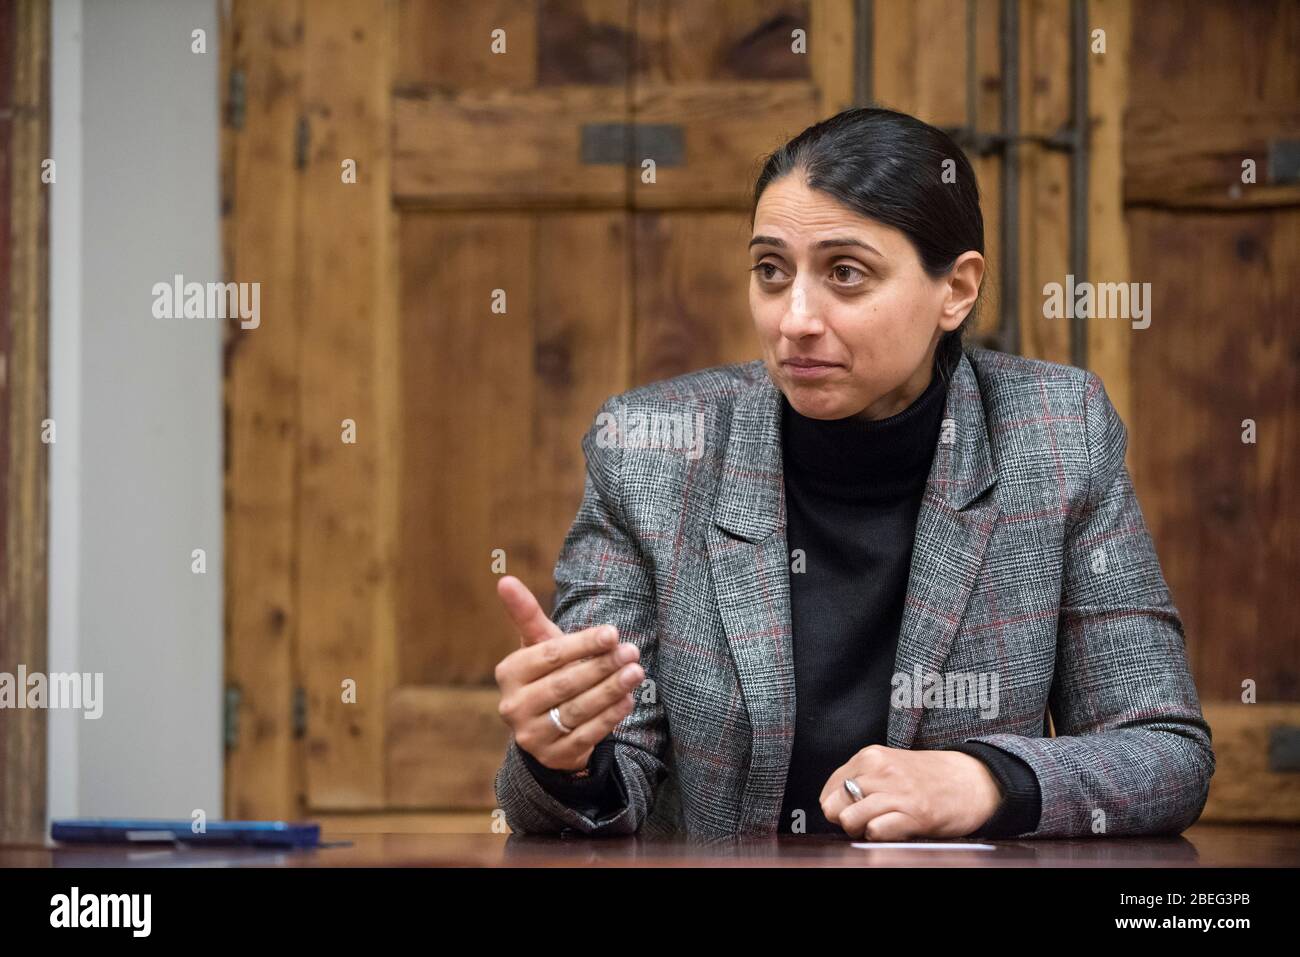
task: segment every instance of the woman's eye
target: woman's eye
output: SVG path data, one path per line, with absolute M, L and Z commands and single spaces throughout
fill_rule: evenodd
M 833 267 L 833 272 L 837 279 L 846 284 L 854 284 L 866 276 L 862 270 L 848 264 L 838 264 Z M 854 275 L 861 278 L 855 280 Z M 840 271 L 847 271 L 847 275 Z
M 774 263 L 763 261 L 751 268 L 751 271 L 757 272 L 760 278 L 765 281 L 772 281 L 777 277 L 767 270 L 773 270 L 780 273 L 779 267 Z

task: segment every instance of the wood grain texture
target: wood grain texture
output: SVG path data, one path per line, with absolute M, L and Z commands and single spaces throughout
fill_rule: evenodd
M 1002 251 L 1002 179 L 1000 154 L 993 152 L 987 155 L 969 154 L 968 158 L 974 168 L 979 186 L 984 227 L 985 257 L 986 262 L 980 297 L 973 320 L 968 323 L 966 338 L 967 343 L 980 344 L 998 329 L 1003 309 L 1000 270 Z M 974 95 L 976 129 L 983 132 L 1002 128 L 1002 71 L 1000 59 L 999 0 L 976 0 L 977 9 L 975 26 L 976 88 Z
M 1131 63 L 1133 75 L 1131 109 L 1125 121 L 1125 200 L 1131 204 L 1230 210 L 1298 204 L 1300 189 L 1293 183 L 1273 183 L 1269 160 L 1272 141 L 1300 139 L 1300 5 L 1282 0 L 1246 4 L 1212 0 L 1197 5 L 1196 17 L 1187 18 L 1185 5 L 1173 0 L 1146 0 L 1133 6 Z M 1241 183 L 1243 158 L 1257 161 L 1257 183 L 1249 185 Z
M 1133 102 L 1136 109 L 1163 109 L 1168 115 L 1225 115 L 1244 107 L 1294 104 L 1300 89 L 1297 79 L 1297 55 L 1300 51 L 1300 6 L 1291 0 L 1263 0 L 1246 4 L 1232 0 L 1202 0 L 1195 5 L 1195 16 L 1188 17 L 1189 6 L 1181 0 L 1144 0 L 1133 4 L 1132 43 Z
M 818 120 L 818 94 L 810 82 L 718 81 L 694 83 L 638 83 L 633 93 L 632 113 L 637 124 L 665 124 L 679 127 L 685 146 L 685 161 L 674 166 L 659 161 L 652 149 L 637 153 L 631 172 L 632 201 L 635 208 L 722 208 L 748 211 L 754 183 L 766 155 Z M 654 182 L 646 182 L 644 160 L 655 159 Z
M 1300 468 L 1300 341 L 1295 303 L 1300 295 L 1300 209 L 1232 214 L 1138 209 L 1128 213 L 1134 275 L 1152 283 L 1151 327 L 1133 334 L 1134 411 L 1128 425 L 1137 468 L 1135 482 L 1173 597 L 1184 618 L 1190 659 L 1203 698 L 1237 698 L 1243 679 L 1255 679 L 1263 702 L 1300 701 L 1300 669 L 1295 640 L 1300 631 L 1300 555 L 1294 530 L 1300 526 L 1300 500 L 1294 479 Z M 1243 420 L 1257 423 L 1256 443 L 1243 442 Z
M 298 403 L 298 515 L 295 552 L 298 560 L 299 670 L 307 701 L 306 792 L 311 808 L 348 810 L 385 807 L 384 742 L 387 696 L 394 683 L 395 629 L 393 600 L 396 518 L 397 359 L 394 255 L 395 229 L 390 180 L 391 81 L 396 8 L 380 0 L 313 2 L 305 24 L 302 53 L 302 101 L 311 140 L 301 172 L 298 235 L 302 293 Z M 343 181 L 342 162 L 356 161 L 356 183 Z M 343 682 L 355 682 L 356 702 L 343 701 Z M 344 421 L 355 423 L 355 442 L 345 441 Z
M 809 11 L 808 41 L 812 81 L 817 95 L 817 114 L 819 118 L 825 118 L 858 105 L 855 101 L 855 74 L 858 52 L 855 48 L 855 4 L 841 0 L 811 0 Z
M 303 326 L 297 240 L 300 191 L 292 134 L 301 111 L 303 13 L 301 3 L 268 4 L 237 0 L 224 27 L 230 67 L 243 75 L 245 105 L 240 128 L 235 129 L 227 98 L 222 134 L 224 169 L 223 224 L 226 281 L 260 282 L 262 320 L 256 329 L 227 325 L 225 385 L 226 421 L 226 520 L 226 686 L 239 690 L 238 746 L 226 752 L 225 814 L 234 819 L 297 817 L 302 811 L 302 763 L 291 720 L 298 665 L 296 642 L 299 628 L 297 510 L 299 350 Z
M 399 92 L 394 101 L 392 172 L 395 199 L 402 204 L 449 208 L 590 207 L 620 207 L 624 202 L 627 175 L 621 163 L 591 164 L 582 162 L 582 129 L 591 124 L 624 124 L 628 115 L 626 92 L 620 87 L 574 86 L 511 91 L 422 89 Z
M 1295 650 L 1300 628 L 1300 604 L 1293 584 L 1300 573 L 1296 534 L 1300 509 L 1294 478 L 1300 463 L 1296 442 L 1300 412 L 1300 313 L 1296 308 L 1300 271 L 1300 210 L 1293 205 L 1213 208 L 1184 203 L 1190 184 L 1233 174 L 1189 157 L 1207 157 L 1291 134 L 1300 80 L 1300 6 L 1275 0 L 1245 5 L 1216 0 L 1199 5 L 1191 19 L 1181 4 L 1164 0 L 1133 4 L 1128 94 L 1130 121 L 1124 124 L 1125 176 L 1136 166 L 1151 183 L 1163 164 L 1162 199 L 1126 207 L 1133 280 L 1151 283 L 1151 326 L 1128 333 L 1132 354 L 1132 411 L 1129 421 L 1134 480 L 1174 598 L 1184 618 L 1193 672 L 1204 699 L 1239 700 L 1243 680 L 1256 681 L 1260 703 L 1300 702 L 1300 665 Z M 1256 422 L 1256 443 L 1243 442 L 1243 420 Z
M 541 0 L 527 3 L 516 0 L 400 0 L 396 85 L 399 90 L 426 88 L 452 89 L 523 90 L 540 86 L 605 85 L 621 89 L 626 85 L 633 37 L 631 31 L 633 0 Z
M 49 75 L 50 11 L 48 0 L 6 0 L 0 3 L 0 672 L 15 674 L 20 664 L 30 673 L 47 671 L 48 446 L 42 440 L 43 421 L 48 417 L 48 187 L 41 181 L 42 163 L 49 155 L 50 118 Z M 6 709 L 0 719 L 0 841 L 35 841 L 44 837 L 46 810 L 46 711 Z
M 402 358 L 399 368 L 404 413 L 401 444 L 402 506 L 397 600 L 401 640 L 400 671 L 404 684 L 490 684 L 496 663 L 518 645 L 495 593 L 494 551 L 500 550 L 507 572 L 522 578 L 548 610 L 552 603 L 554 561 L 581 497 L 585 463 L 579 443 L 604 399 L 626 387 L 631 350 L 630 259 L 625 213 L 403 213 L 401 239 Z M 505 312 L 493 312 L 494 300 L 503 303 Z
M 1266 207 L 1300 205 L 1300 183 L 1275 180 L 1280 172 L 1271 166 L 1272 144 L 1279 141 L 1300 141 L 1300 107 L 1290 104 L 1260 104 L 1248 102 L 1227 113 L 1216 114 L 1198 109 L 1194 115 L 1169 114 L 1163 107 L 1144 107 L 1131 111 L 1125 121 L 1125 139 L 1133 145 L 1124 156 L 1124 199 L 1127 204 L 1168 207 L 1215 208 L 1225 211 Z M 1242 183 L 1244 160 L 1255 161 L 1255 183 Z
M 1019 214 L 1020 218 L 1020 355 L 1070 364 L 1070 320 L 1062 318 L 1051 319 L 1043 317 L 1044 287 L 1050 283 L 1065 284 L 1070 268 L 1070 171 L 1068 154 L 1031 142 L 1017 146 L 1020 162 Z M 1070 80 L 1071 71 L 1070 12 L 1068 4 L 1047 0 L 1028 0 L 1020 5 L 1020 128 L 1022 135 L 1052 136 L 1069 122 L 1071 113 Z
M 459 0 L 400 0 L 396 41 L 395 87 L 401 89 L 435 87 L 446 90 L 474 88 L 529 88 L 537 82 L 537 25 L 539 4 L 504 0 L 476 0 L 472 4 Z M 505 52 L 493 52 L 494 32 L 501 31 Z M 618 0 L 618 6 L 626 7 L 629 0 Z
M 806 81 L 812 78 L 810 3 L 806 0 L 714 0 L 708 3 L 694 3 L 677 0 L 635 0 L 634 7 L 635 40 L 634 81 L 638 87 L 672 84 L 739 81 Z M 808 53 L 792 51 L 795 30 L 803 30 Z M 824 51 L 828 61 L 832 51 Z
M 587 85 L 607 85 L 623 89 L 628 82 L 633 0 L 543 0 L 533 7 L 537 15 L 536 83 L 540 86 Z
M 395 690 L 389 701 L 389 732 L 386 756 L 391 809 L 484 809 L 481 830 L 490 830 L 491 817 L 488 811 L 496 804 L 492 781 L 510 739 L 510 731 L 497 710 L 500 697 L 495 687 L 457 688 L 412 686 Z
M 1131 43 L 1131 0 L 1089 0 L 1089 30 L 1105 30 L 1106 51 L 1103 55 L 1088 51 L 1089 155 L 1088 247 L 1087 252 L 1088 276 L 1099 282 L 1128 282 L 1133 280 L 1123 199 L 1125 143 L 1123 119 L 1127 111 L 1129 87 L 1129 62 Z M 1088 367 L 1102 378 L 1109 397 L 1124 422 L 1132 421 L 1131 346 L 1133 332 L 1129 323 L 1091 320 L 1087 328 Z M 1127 459 L 1133 464 L 1137 458 L 1131 451 Z
M 877 104 L 912 114 L 932 125 L 947 127 L 964 125 L 966 119 L 966 75 L 967 55 L 965 6 L 945 0 L 874 0 L 872 86 Z
M 760 358 L 762 354 L 748 306 L 750 267 L 747 245 L 750 234 L 747 214 L 726 212 L 670 211 L 638 213 L 636 217 L 635 263 L 637 267 L 634 384 L 640 385 L 705 367 Z
M 1296 785 L 1296 772 L 1271 771 L 1269 764 L 1270 739 L 1275 728 L 1300 728 L 1300 704 L 1244 704 L 1235 702 L 1218 701 L 1205 703 L 1203 710 L 1212 729 L 1216 766 L 1209 797 L 1201 818 L 1205 823 L 1254 822 L 1300 822 L 1300 789 Z

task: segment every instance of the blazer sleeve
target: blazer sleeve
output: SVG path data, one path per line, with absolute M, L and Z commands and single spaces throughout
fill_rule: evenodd
M 656 600 L 652 572 L 623 516 L 621 484 L 622 448 L 610 439 L 610 423 L 618 415 L 618 396 L 605 402 L 582 442 L 587 465 L 583 496 L 555 567 L 556 603 L 552 619 L 565 634 L 608 622 L 617 627 L 621 641 L 636 643 L 647 681 L 633 691 L 635 707 L 608 736 L 613 741 L 613 770 L 624 802 L 598 817 L 591 816 L 596 807 L 576 796 L 568 803 L 542 785 L 530 769 L 513 737 L 493 783 L 497 800 L 512 831 L 519 833 L 631 834 L 639 830 L 651 811 L 658 783 L 667 775 L 668 732 L 664 708 L 653 691 L 657 648 Z
M 608 735 L 594 749 L 588 765 L 588 777 L 576 778 L 572 773 L 548 768 L 526 751 L 520 749 L 520 755 L 533 775 L 549 793 L 568 806 L 581 810 L 583 814 L 594 819 L 613 813 L 624 806 L 627 799 L 614 768 L 614 740 Z
M 1083 403 L 1090 477 L 1088 493 L 1067 520 L 1054 682 L 1049 697 L 1056 738 L 995 734 L 967 739 L 998 747 L 1024 760 L 1036 773 L 1041 791 L 1041 816 L 1030 837 L 1104 836 L 1179 833 L 1196 821 L 1205 805 L 1215 765 L 1211 737 L 1187 663 L 1182 622 L 1169 593 L 1124 461 L 1127 433 L 1099 378 L 1089 371 L 1085 378 Z

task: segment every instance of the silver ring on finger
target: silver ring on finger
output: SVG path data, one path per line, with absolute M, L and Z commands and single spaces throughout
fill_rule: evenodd
M 860 801 L 864 799 L 864 794 L 853 778 L 847 778 L 843 784 L 844 788 L 851 796 L 855 802 Z
M 554 726 L 563 734 L 571 733 L 573 729 L 566 727 L 561 720 L 558 707 L 552 707 L 549 711 L 549 717 Z

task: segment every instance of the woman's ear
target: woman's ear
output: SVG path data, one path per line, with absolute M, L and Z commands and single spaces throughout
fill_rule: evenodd
M 956 259 L 947 279 L 947 293 L 941 312 L 939 326 L 945 331 L 951 331 L 957 328 L 973 308 L 978 297 L 984 271 L 984 257 L 977 251 L 971 250 L 962 254 Z

